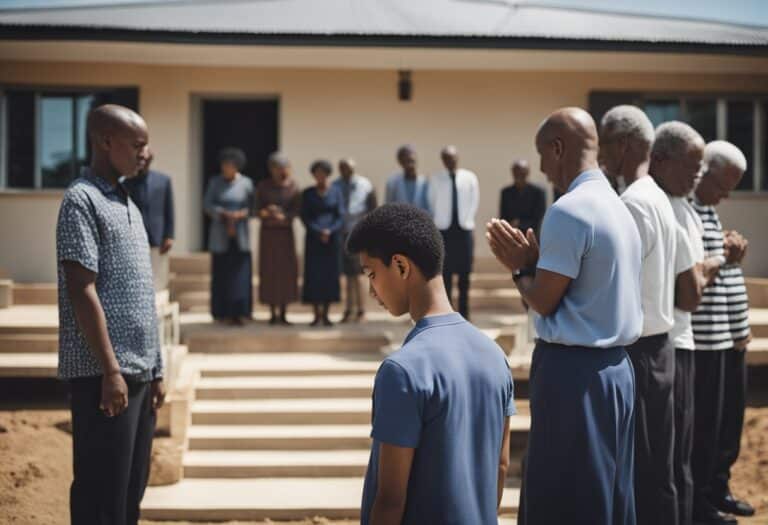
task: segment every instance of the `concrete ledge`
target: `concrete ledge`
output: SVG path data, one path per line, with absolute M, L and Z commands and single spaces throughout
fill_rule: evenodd
M 10 307 L 13 303 L 13 299 L 14 295 L 13 292 L 14 284 L 12 280 L 8 279 L 0 278 L 0 308 L 6 308 Z
M 15 283 L 13 299 L 15 305 L 54 305 L 58 304 L 58 291 L 56 283 Z
M 747 290 L 750 308 L 768 308 L 768 278 L 746 278 L 745 281 Z

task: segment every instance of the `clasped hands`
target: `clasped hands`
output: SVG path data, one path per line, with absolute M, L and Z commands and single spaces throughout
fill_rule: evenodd
M 511 271 L 515 272 L 523 268 L 535 266 L 539 257 L 539 245 L 534 232 L 529 228 L 525 233 L 509 224 L 506 220 L 493 219 L 486 224 L 486 237 L 495 258 Z

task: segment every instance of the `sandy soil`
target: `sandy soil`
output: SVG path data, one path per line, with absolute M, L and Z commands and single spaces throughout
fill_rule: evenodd
M 69 524 L 68 509 L 68 492 L 71 479 L 71 438 L 66 430 L 69 417 L 68 411 L 60 409 L 34 410 L 13 410 L 1 409 L 0 414 L 0 523 L 18 525 L 65 525 Z M 733 472 L 733 490 L 738 496 L 743 497 L 759 508 L 758 517 L 752 520 L 740 520 L 741 524 L 768 525 L 768 407 L 747 409 L 741 457 Z M 351 521 L 331 521 L 320 518 L 290 523 L 296 525 L 340 524 L 351 525 Z M 170 525 L 169 522 L 142 522 L 142 525 Z M 256 525 L 255 522 L 237 522 L 237 525 Z M 274 522 L 258 522 L 264 524 Z

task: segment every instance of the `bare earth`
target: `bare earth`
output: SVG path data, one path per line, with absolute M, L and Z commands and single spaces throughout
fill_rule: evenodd
M 70 414 L 65 410 L 5 410 L 0 410 L 0 523 L 19 525 L 69 525 L 68 494 L 71 479 L 71 436 L 63 429 L 67 424 Z M 741 456 L 733 472 L 734 478 L 732 488 L 737 495 L 748 500 L 759 509 L 757 517 L 751 520 L 739 520 L 741 524 L 768 525 L 768 407 L 747 409 Z M 291 523 L 295 525 L 341 524 L 352 525 L 353 521 L 330 521 L 319 517 L 314 519 Z M 145 522 L 141 525 L 172 525 L 168 522 Z M 237 525 L 257 525 L 256 522 L 237 522 Z M 257 522 L 263 525 L 274 522 Z

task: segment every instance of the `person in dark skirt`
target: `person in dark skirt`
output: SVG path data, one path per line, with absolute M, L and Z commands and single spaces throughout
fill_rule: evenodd
M 211 179 L 207 187 L 204 198 L 204 211 L 211 219 L 209 230 L 208 248 L 212 255 L 211 306 L 212 317 L 217 320 L 227 320 L 232 324 L 241 325 L 245 319 L 250 319 L 252 312 L 252 270 L 250 240 L 248 221 L 254 208 L 254 186 L 251 179 L 240 173 L 246 162 L 245 154 L 241 150 L 234 148 L 225 148 L 220 153 L 221 174 Z
M 304 275 L 302 302 L 314 305 L 314 319 L 310 326 L 317 326 L 321 323 L 326 326 L 332 326 L 328 316 L 330 303 L 340 302 L 340 259 L 339 255 L 341 231 L 344 223 L 343 195 L 339 189 L 329 184 L 329 179 L 332 173 L 332 166 L 328 161 L 319 160 L 312 163 L 310 170 L 317 183 L 303 192 L 301 206 L 301 218 L 306 228 Z

